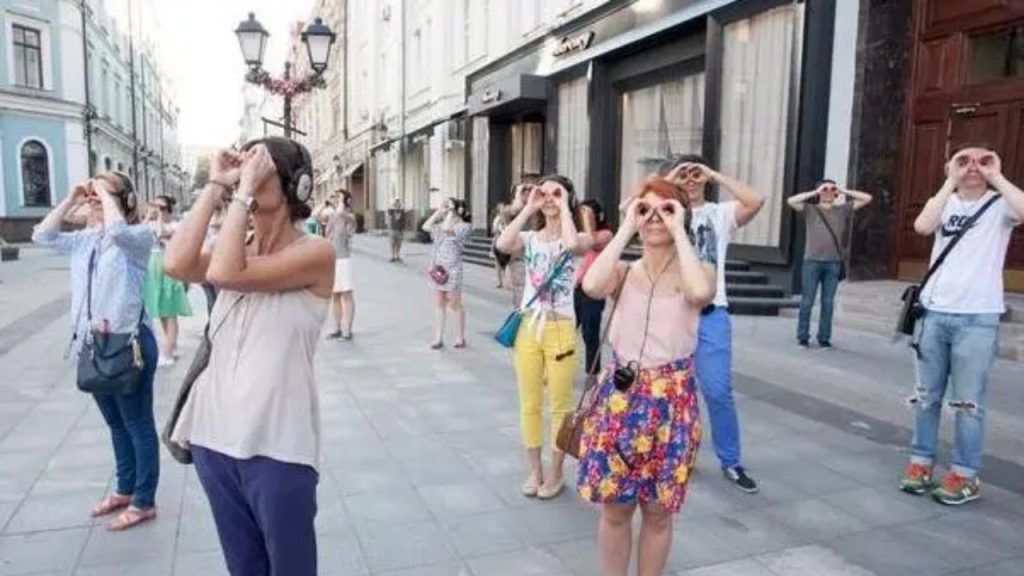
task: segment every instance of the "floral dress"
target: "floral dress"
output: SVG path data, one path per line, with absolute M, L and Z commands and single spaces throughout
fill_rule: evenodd
M 467 223 L 459 222 L 449 229 L 441 223 L 435 224 L 430 230 L 433 245 L 432 262 L 431 266 L 442 266 L 446 271 L 448 275 L 447 281 L 443 284 L 432 283 L 437 290 L 444 292 L 456 292 L 461 291 L 463 282 L 463 256 L 465 244 L 472 230 L 471 226 Z

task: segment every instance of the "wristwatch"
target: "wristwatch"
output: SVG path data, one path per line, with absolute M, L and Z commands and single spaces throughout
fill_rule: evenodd
M 232 198 L 232 202 L 236 202 L 243 206 L 248 213 L 252 213 L 256 211 L 258 207 L 258 204 L 255 199 L 251 196 L 246 195 L 242 196 L 237 195 Z

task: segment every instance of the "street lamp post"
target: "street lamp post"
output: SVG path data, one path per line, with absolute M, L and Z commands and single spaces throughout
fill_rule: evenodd
M 270 93 L 282 96 L 283 100 L 284 126 L 285 136 L 290 138 L 293 130 L 292 113 L 292 97 L 326 86 L 322 73 L 327 69 L 331 47 L 335 40 L 335 35 L 328 26 L 323 23 L 321 18 L 316 18 L 301 35 L 302 41 L 306 46 L 312 72 L 303 78 L 291 78 L 291 62 L 286 62 L 283 77 L 275 78 L 263 68 L 262 64 L 269 34 L 255 18 L 254 13 L 249 13 L 248 19 L 240 23 L 235 32 L 238 38 L 244 60 L 249 69 L 245 77 L 248 82 L 260 86 Z

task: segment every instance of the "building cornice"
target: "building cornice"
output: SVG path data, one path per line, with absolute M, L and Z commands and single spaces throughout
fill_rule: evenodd
M 30 114 L 51 116 L 82 121 L 85 108 L 80 104 L 48 96 L 44 94 L 34 95 L 28 95 L 18 92 L 0 89 L 0 111 L 12 111 Z

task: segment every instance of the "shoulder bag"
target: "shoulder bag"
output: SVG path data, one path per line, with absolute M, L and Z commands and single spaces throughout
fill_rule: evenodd
M 494 339 L 505 348 L 510 348 L 514 347 L 524 312 L 545 292 L 550 289 L 551 285 L 572 258 L 572 254 L 568 251 L 564 251 L 556 262 L 526 305 L 513 311 L 494 335 Z
M 113 394 L 122 395 L 131 395 L 137 391 L 144 367 L 144 362 L 140 343 L 138 341 L 138 328 L 129 333 L 112 333 L 105 330 L 98 330 L 94 327 L 91 307 L 93 278 L 99 249 L 97 245 L 91 253 L 89 263 L 86 302 L 89 331 L 86 335 L 78 358 L 77 373 L 77 386 L 82 392 L 105 395 Z M 143 320 L 145 308 L 141 305 L 139 324 Z
M 920 301 L 920 297 L 925 286 L 945 260 L 951 251 L 990 206 L 1001 197 L 997 194 L 991 198 L 966 221 L 961 229 L 948 243 L 928 270 L 920 284 L 912 284 L 905 289 L 901 297 L 903 303 L 896 325 L 896 336 L 902 335 L 913 336 L 917 322 L 923 315 L 924 309 Z
M 580 452 L 580 445 L 583 432 L 583 425 L 593 408 L 597 398 L 598 384 L 583 390 L 575 409 L 564 416 L 557 433 L 555 444 L 557 449 L 578 460 Z M 613 296 L 614 302 L 601 338 L 598 349 L 602 348 L 606 343 L 623 288 L 632 267 L 628 267 Z M 587 374 L 593 373 L 600 355 L 595 355 Z
M 233 302 L 211 335 L 209 318 L 204 330 L 203 336 L 195 355 L 182 383 L 168 419 L 160 436 L 161 440 L 175 460 L 182 464 L 191 464 L 193 460 L 190 448 L 173 441 L 171 438 L 180 418 L 181 413 L 192 392 L 195 382 L 208 366 L 212 351 L 212 341 L 237 305 L 244 299 L 246 295 L 242 295 Z
M 841 266 L 839 276 L 839 281 L 844 281 L 847 277 L 847 254 L 840 243 L 836 233 L 826 218 L 822 210 L 816 206 L 811 206 L 818 214 L 830 235 L 834 243 L 840 258 Z M 850 219 L 852 228 L 853 210 L 851 206 Z

